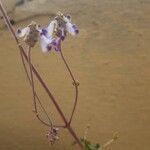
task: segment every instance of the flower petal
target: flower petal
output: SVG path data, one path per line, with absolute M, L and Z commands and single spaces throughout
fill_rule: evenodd
M 72 35 L 75 35 L 79 33 L 79 31 L 76 25 L 73 24 L 69 22 L 67 23 L 66 24 L 66 28 L 68 32 Z
M 61 38 L 56 38 L 58 39 L 53 39 L 53 41 L 51 43 L 52 47 L 57 51 L 60 51 L 61 49 Z
M 17 30 L 16 35 L 19 37 L 23 37 L 28 33 L 29 33 L 30 30 L 29 27 L 25 27 L 27 28 L 19 29 Z
M 48 26 L 47 28 L 48 36 L 52 37 L 54 30 L 57 24 L 56 20 L 53 20 Z
M 69 15 L 64 16 L 63 18 L 66 23 L 71 22 L 71 16 Z
M 43 35 L 40 36 L 40 41 L 41 43 L 40 44 L 43 52 L 47 52 L 51 50 L 51 48 L 52 48 L 50 44 L 51 44 L 52 40 L 48 38 Z

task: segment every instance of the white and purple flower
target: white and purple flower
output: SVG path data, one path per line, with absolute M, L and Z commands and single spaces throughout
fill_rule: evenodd
M 58 12 L 56 17 L 50 23 L 46 28 L 41 28 L 34 22 L 33 22 L 25 28 L 21 30 L 22 29 L 18 29 L 17 32 L 17 36 L 19 37 L 23 37 L 25 42 L 30 46 L 33 47 L 37 41 L 38 37 L 40 40 L 40 44 L 43 52 L 48 52 L 52 50 L 53 49 L 57 51 L 61 50 L 61 41 L 64 41 L 68 33 L 74 36 L 75 34 L 76 36 L 79 32 L 79 31 L 76 25 L 71 23 L 71 16 L 69 15 L 65 15 L 60 12 Z M 30 41 L 32 42 L 29 42 Z

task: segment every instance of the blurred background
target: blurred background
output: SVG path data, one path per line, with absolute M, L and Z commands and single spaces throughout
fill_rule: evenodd
M 25 27 L 33 20 L 46 27 L 58 11 L 71 14 L 74 23 L 78 25 L 81 33 L 76 37 L 68 37 L 63 44 L 63 49 L 65 56 L 71 67 L 76 77 L 80 82 L 80 87 L 79 100 L 73 123 L 73 127 L 82 138 L 87 124 L 91 125 L 88 135 L 88 139 L 95 143 L 104 143 L 112 137 L 113 133 L 118 132 L 120 137 L 117 142 L 106 149 L 111 150 L 148 150 L 150 146 L 150 75 L 150 2 L 149 0 L 27 0 L 2 0 L 9 14 L 10 18 L 15 21 L 14 28 Z M 60 140 L 56 145 L 52 146 L 49 144 L 45 136 L 48 129 L 37 120 L 32 111 L 33 107 L 32 96 L 32 92 L 24 72 L 18 48 L 4 24 L 1 17 L 0 24 L 0 98 L 1 103 L 0 108 L 0 150 L 42 150 L 77 150 L 78 146 L 71 146 L 73 140 L 67 130 L 60 130 Z M 52 92 L 56 97 L 67 117 L 69 117 L 73 100 L 74 93 L 69 76 L 60 57 L 60 54 L 54 51 L 47 54 L 42 53 L 38 43 L 32 51 L 32 60 Z M 53 121 L 58 124 L 62 122 L 60 118 L 46 94 L 37 82 L 36 88 Z

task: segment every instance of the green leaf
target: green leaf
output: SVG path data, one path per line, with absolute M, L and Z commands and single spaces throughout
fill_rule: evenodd
M 99 150 L 100 146 L 101 147 L 98 143 L 94 144 L 93 144 L 89 141 L 83 138 L 80 138 L 81 141 L 83 145 L 85 150 Z M 73 142 L 72 145 L 75 145 L 76 143 L 77 142 Z
M 81 139 L 82 144 L 83 143 L 85 150 L 97 150 L 101 147 L 100 146 L 99 144 L 91 144 L 91 142 L 87 140 L 83 139 Z

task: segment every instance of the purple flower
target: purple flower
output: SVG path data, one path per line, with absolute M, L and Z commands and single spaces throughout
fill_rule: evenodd
M 79 31 L 76 25 L 71 23 L 71 17 L 70 15 L 66 15 L 66 16 L 59 12 L 55 18 L 55 19 L 51 21 L 49 25 L 45 28 L 41 29 L 40 34 L 41 43 L 42 51 L 44 52 L 48 52 L 52 49 L 54 49 L 56 51 L 60 51 L 61 49 L 61 41 L 64 41 L 66 37 L 67 33 L 67 32 L 72 35 L 76 35 L 80 32 Z
M 80 32 L 79 31 L 76 25 L 71 23 L 71 16 L 69 15 L 64 15 L 60 12 L 58 12 L 57 16 L 55 18 L 49 25 L 47 28 L 48 33 L 50 36 L 54 36 L 54 35 L 62 39 L 62 41 L 65 39 L 67 32 L 72 35 L 76 35 Z
M 41 45 L 40 43 L 43 52 L 48 52 L 52 50 L 53 49 L 57 51 L 60 51 L 61 49 L 61 39 L 59 38 L 54 39 L 50 38 L 47 38 L 45 35 L 41 34 L 40 35 L 40 39 Z
M 40 33 L 40 44 L 43 52 L 49 52 L 52 48 L 50 44 L 51 44 L 52 40 L 53 39 L 48 38 L 43 34 Z
M 43 52 L 48 52 L 52 50 L 53 48 L 56 51 L 60 51 L 61 49 L 61 41 L 64 41 L 68 32 L 69 34 L 73 35 L 77 35 L 79 32 L 79 31 L 76 25 L 71 23 L 71 16 L 69 15 L 64 15 L 60 12 L 58 12 L 56 17 L 50 23 L 46 28 L 42 28 L 34 22 L 35 26 L 36 24 L 36 29 L 39 33 L 40 34 L 36 35 L 38 37 L 39 35 L 40 40 L 40 44 Z M 30 25 L 23 29 L 19 29 L 17 30 L 16 35 L 19 37 L 23 37 L 23 38 L 28 36 L 29 33 L 31 35 L 32 33 L 30 29 Z M 35 36 L 30 36 L 33 37 Z
M 46 136 L 51 144 L 53 145 L 55 142 L 59 140 L 59 135 L 58 137 L 59 132 L 59 128 L 56 128 L 55 127 L 51 128 L 47 133 Z

